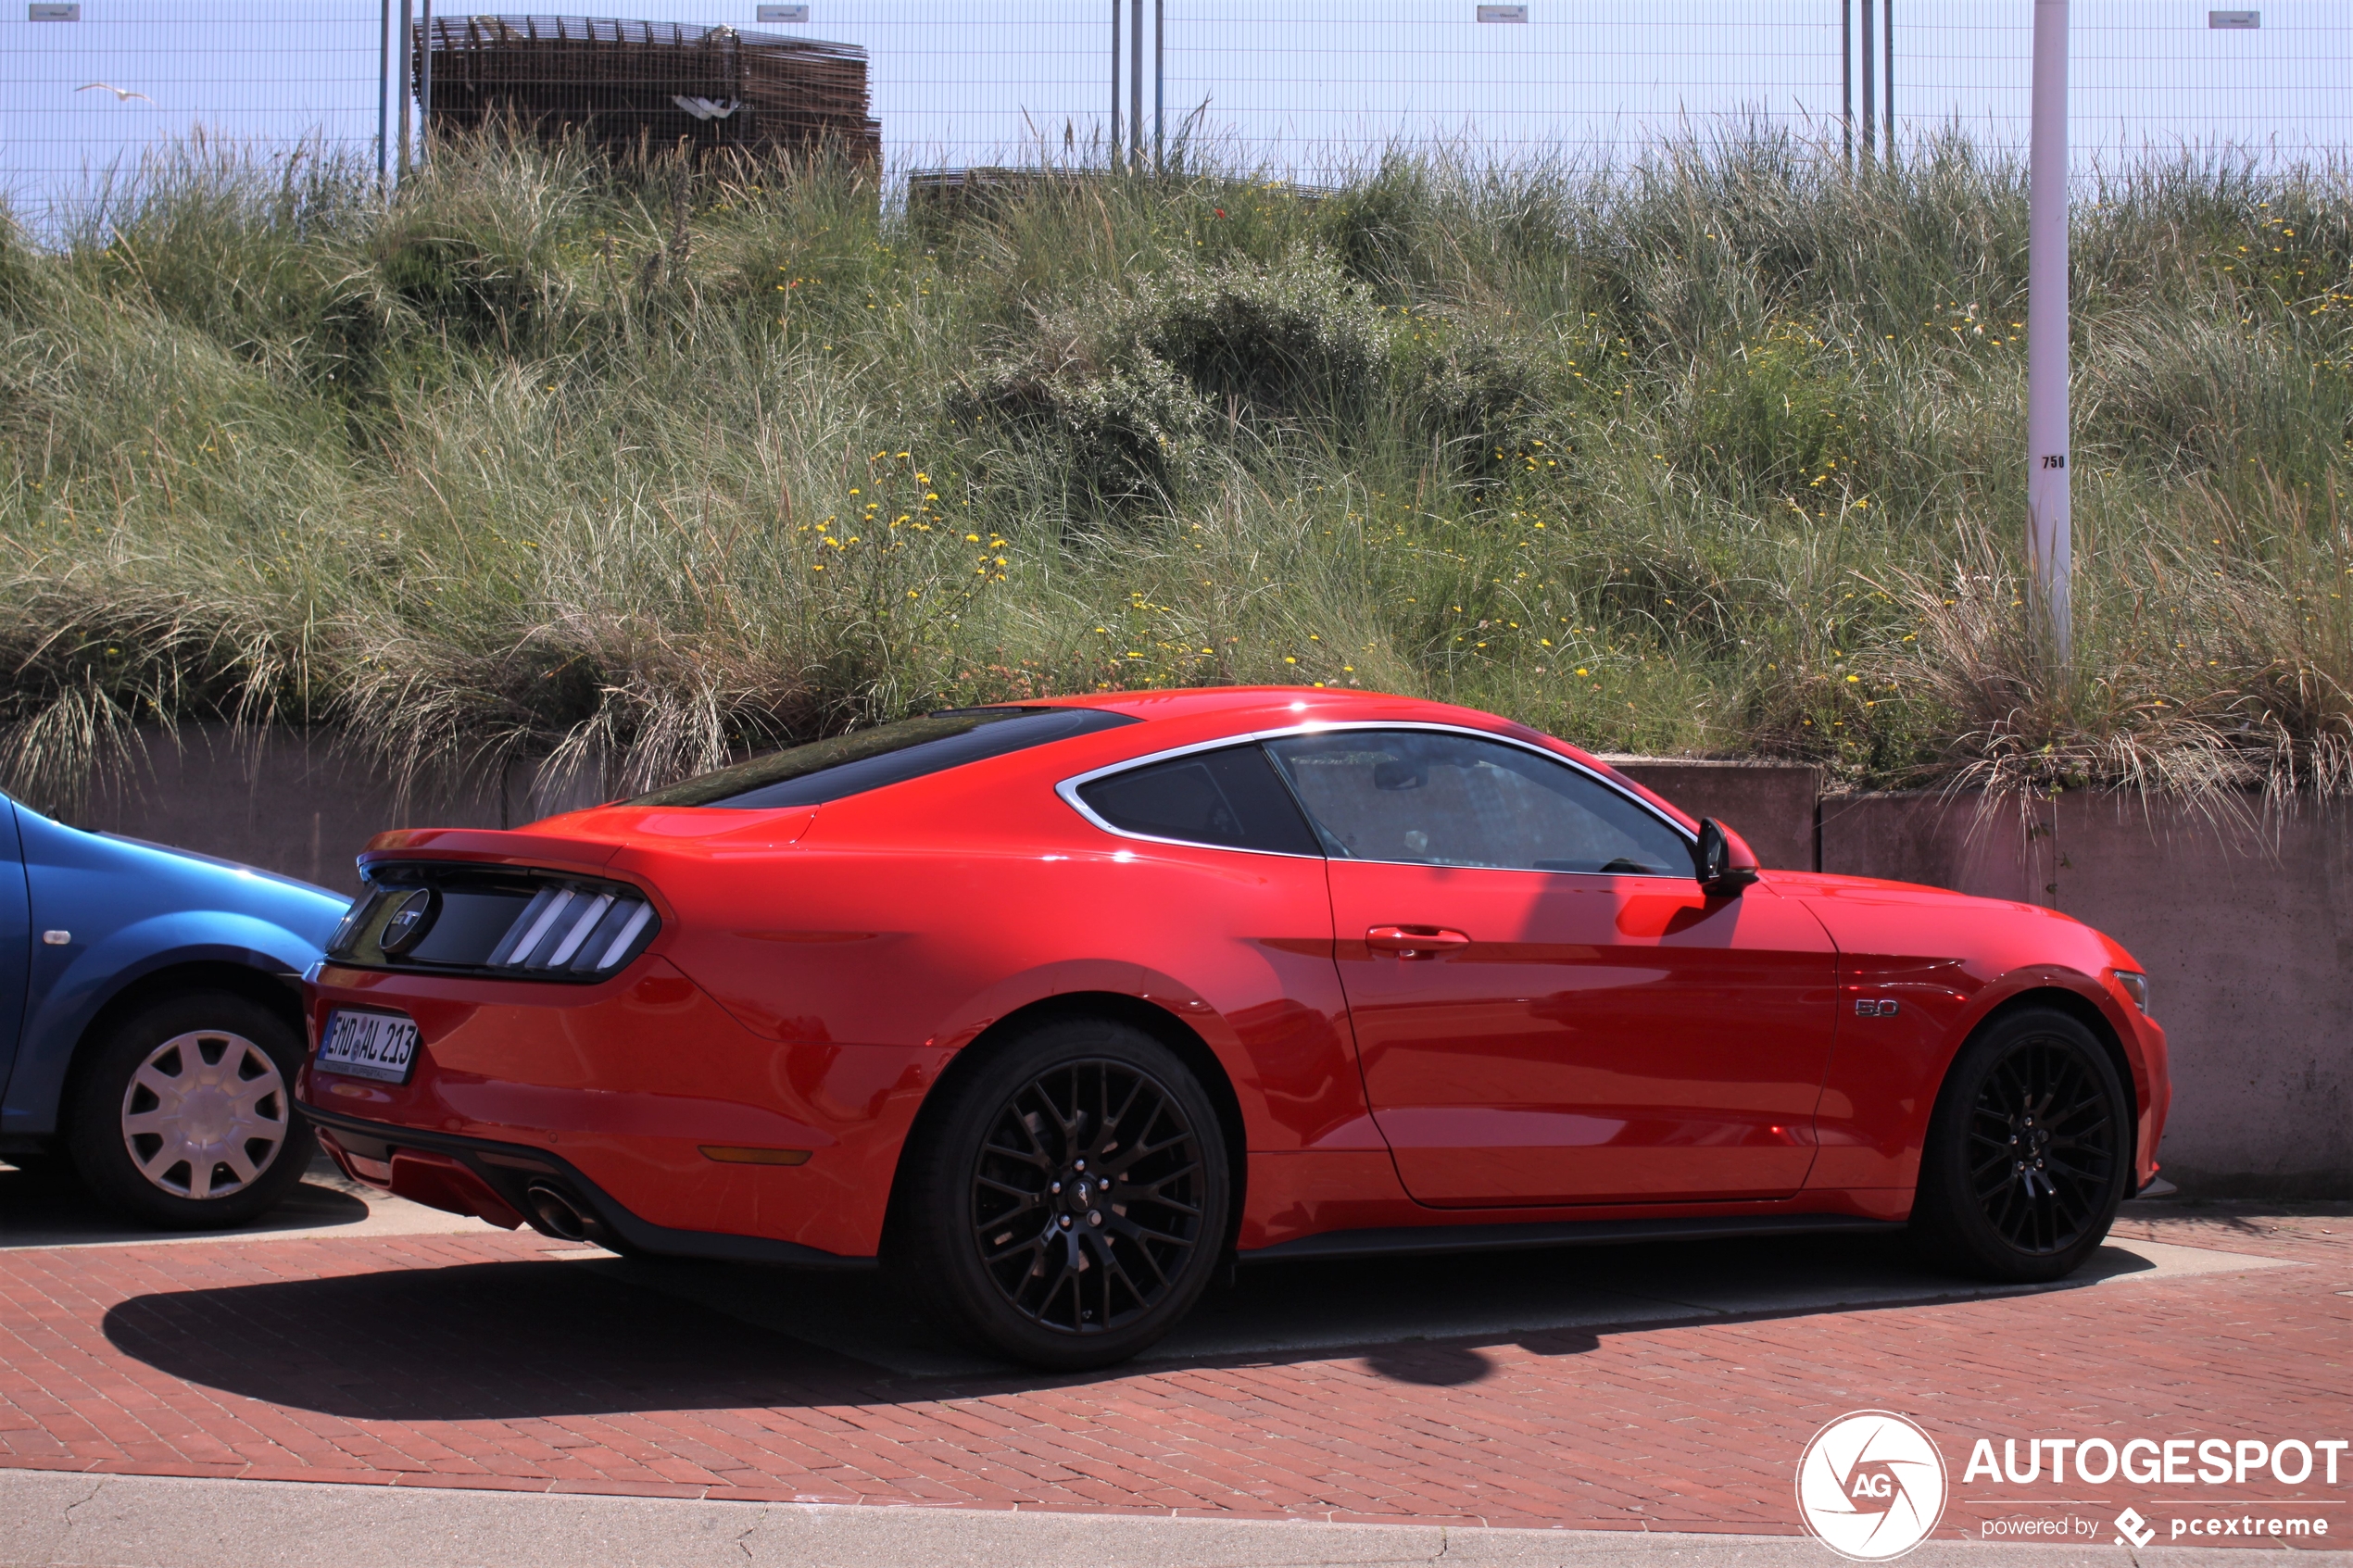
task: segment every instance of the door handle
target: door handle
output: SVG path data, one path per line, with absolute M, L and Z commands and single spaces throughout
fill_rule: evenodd
M 1434 959 L 1471 945 L 1471 938 L 1461 932 L 1432 926 L 1383 925 L 1370 928 L 1365 935 L 1366 945 L 1373 952 L 1389 954 L 1403 959 Z

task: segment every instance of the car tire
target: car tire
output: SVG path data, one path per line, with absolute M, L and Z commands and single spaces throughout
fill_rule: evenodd
M 969 1344 L 1042 1370 L 1076 1371 L 1116 1363 L 1150 1347 L 1188 1313 L 1217 1271 L 1227 1241 L 1232 1184 L 1226 1140 L 1212 1099 L 1176 1052 L 1139 1029 L 1112 1020 L 1062 1019 L 1026 1031 L 950 1081 L 947 1099 L 925 1120 L 897 1193 L 889 1261 L 908 1292 L 940 1328 Z
M 2061 1279 L 2078 1269 L 2104 1241 L 2130 1181 L 2136 1128 L 2129 1099 L 2109 1053 L 2081 1021 L 2057 1010 L 2030 1009 L 2007 1014 L 1981 1028 L 1962 1048 L 1947 1075 L 1930 1121 L 1911 1228 L 1924 1262 L 2004 1284 Z
M 127 1217 L 162 1229 L 215 1229 L 245 1225 L 281 1202 L 304 1177 L 316 1143 L 291 1094 L 303 1052 L 297 1033 L 271 1010 L 233 992 L 204 990 L 162 997 L 114 1023 L 89 1047 L 93 1054 L 80 1073 L 69 1129 L 72 1159 L 90 1192 Z

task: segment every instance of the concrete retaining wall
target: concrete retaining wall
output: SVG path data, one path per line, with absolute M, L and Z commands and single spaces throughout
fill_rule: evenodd
M 374 834 L 398 826 L 510 827 L 601 799 L 594 779 L 545 778 L 530 764 L 510 765 L 498 775 L 431 780 L 404 802 L 391 783 L 342 755 L 325 739 L 281 730 L 237 735 L 224 727 L 190 725 L 176 732 L 154 732 L 137 765 L 99 784 L 81 809 L 67 814 L 77 825 L 185 847 L 296 876 L 346 894 L 359 889 L 354 858 Z
M 1797 764 L 1750 762 L 1702 762 L 1610 756 L 1604 759 L 1625 774 L 1694 816 L 1714 818 L 1731 827 L 1747 841 L 1764 866 L 1814 870 L 1818 858 L 1818 811 L 1822 776 L 1817 768 Z
M 1982 814 L 1975 800 L 1918 796 L 1867 796 L 1823 801 L 1820 870 L 1918 882 L 2061 909 L 2124 943 L 2151 976 L 2153 1012 L 2168 1030 L 2177 1095 L 2161 1158 L 2166 1177 L 2189 1193 L 2210 1197 L 2339 1198 L 2353 1196 L 2353 806 L 2331 802 L 2228 830 L 2182 807 L 2080 795 Z
M 1904 880 L 2058 907 L 2117 936 L 2145 964 L 2174 1054 L 2176 1101 L 2162 1157 L 2167 1177 L 2191 1195 L 2280 1198 L 2353 1198 L 2353 806 L 2312 807 L 2229 833 L 2174 805 L 2143 807 L 2087 796 L 1984 813 L 1977 801 L 1913 794 L 1819 797 L 1819 774 L 1805 766 L 1614 759 L 1629 774 L 1696 814 L 1718 817 L 1746 836 L 1766 864 Z M 396 824 L 511 826 L 597 798 L 596 780 L 546 779 L 521 764 L 495 779 L 454 780 L 397 809 L 390 784 L 340 759 L 326 742 L 283 732 L 239 741 L 221 731 L 195 728 L 154 738 L 146 767 L 95 792 L 81 823 L 238 859 L 348 891 L 357 887 L 352 858 L 371 834 Z

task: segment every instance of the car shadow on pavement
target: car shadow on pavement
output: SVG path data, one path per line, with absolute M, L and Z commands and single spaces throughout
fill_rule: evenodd
M 1182 1367 L 1358 1358 L 1375 1374 L 1404 1383 L 1458 1386 L 1489 1376 L 1501 1344 L 1545 1356 L 1584 1353 L 1610 1331 L 1797 1316 L 2009 1293 L 1927 1273 L 1889 1238 L 1831 1237 L 1593 1248 L 1477 1256 L 1259 1265 L 1207 1298 L 1164 1342 L 1127 1366 L 1079 1376 L 1034 1374 L 949 1344 L 914 1317 L 881 1273 L 811 1274 L 741 1265 L 579 1256 L 416 1268 L 140 1295 L 108 1311 L 103 1331 L 118 1350 L 175 1378 L 281 1405 L 362 1420 L 467 1420 L 929 1399 L 1056 1386 Z M 2158 1267 L 2144 1255 L 2111 1246 L 2070 1282 L 2025 1289 L 2074 1288 Z
M 667 1410 L 721 1409 L 812 1403 L 876 1376 L 873 1369 L 702 1308 L 558 1264 L 519 1261 L 379 1272 L 138 1296 L 109 1309 L 102 1327 L 116 1349 L 177 1379 L 279 1405 L 350 1418 L 397 1421 L 494 1420 Z
M 24 1168 L 0 1161 L 0 1248 L 120 1244 L 206 1236 L 208 1233 L 156 1229 L 132 1223 L 87 1194 L 60 1161 Z M 238 1236 L 259 1240 L 280 1233 L 327 1230 L 365 1223 L 371 1214 L 371 1205 L 330 1165 L 315 1168 L 293 1192 L 267 1215 L 238 1229 Z

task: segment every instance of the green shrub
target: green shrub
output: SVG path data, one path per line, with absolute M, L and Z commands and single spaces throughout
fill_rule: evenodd
M 1205 270 L 1186 262 L 1124 293 L 1101 290 L 1049 314 L 1027 346 L 963 379 L 947 404 L 950 420 L 1004 428 L 1061 470 L 1073 503 L 1088 509 L 1166 496 L 1179 481 L 1201 433 L 1217 421 L 1360 420 L 1381 387 L 1388 369 L 1388 332 L 1356 289 L 1322 256 L 1300 252 L 1269 268 L 1234 262 Z
M 1450 458 L 1456 470 L 1466 477 L 1493 478 L 1528 466 L 1531 456 L 1550 438 L 1555 450 L 1565 451 L 1567 378 L 1536 345 L 1467 322 L 1451 329 L 1432 320 L 1428 335 L 1438 340 L 1428 351 L 1404 355 L 1402 394 L 1412 424 Z
M 1387 367 L 1390 331 L 1362 290 L 1326 254 L 1297 250 L 1268 266 L 1234 261 L 1205 271 L 1184 264 L 1140 284 L 1112 320 L 1106 338 L 1114 354 L 1142 356 L 1169 367 L 1214 408 L 1253 419 L 1346 418 L 1363 412 L 1381 386 Z
M 1397 290 L 1409 285 L 1419 259 L 1422 221 L 1427 211 L 1443 204 L 1429 192 L 1424 167 L 1413 160 L 1392 157 L 1384 160 L 1373 177 L 1324 197 L 1315 215 L 1317 231 L 1349 276 L 1375 288 Z
M 975 376 L 949 399 L 950 420 L 985 433 L 995 428 L 1007 431 L 1060 486 L 1072 511 L 1089 517 L 1163 499 L 1175 489 L 1205 417 L 1202 404 L 1172 369 L 1146 356 L 1126 365 L 1091 366 L 1063 362 L 1047 368 L 1033 361 L 998 365 Z

